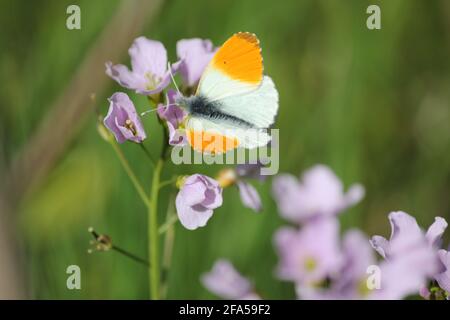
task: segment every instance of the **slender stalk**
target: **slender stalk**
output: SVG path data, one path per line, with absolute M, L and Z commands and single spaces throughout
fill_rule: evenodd
M 125 250 L 113 244 L 111 249 L 137 262 L 144 265 L 148 268 L 150 267 L 150 265 L 148 261 L 140 257 L 136 256 L 136 255 Z
M 162 168 L 165 160 L 161 157 L 156 164 L 153 174 L 150 198 L 150 204 L 148 214 L 148 229 L 149 247 L 150 267 L 149 276 L 150 294 L 151 298 L 155 300 L 159 299 L 160 272 L 159 257 L 159 241 L 157 212 L 158 206 L 159 187 Z
M 123 167 L 130 179 L 132 183 L 139 195 L 144 204 L 149 208 L 150 208 L 150 200 L 148 199 L 143 187 L 142 186 L 138 179 L 131 168 L 128 161 L 122 151 L 118 145 L 115 141 L 110 141 L 111 144 Z
M 113 250 L 135 261 L 148 267 L 150 266 L 148 261 L 122 248 L 118 246 L 113 244 L 111 237 L 107 235 L 97 233 L 92 227 L 88 228 L 88 232 L 90 232 L 94 238 L 95 242 L 91 243 L 95 245 L 94 249 L 89 249 L 87 253 L 92 253 L 94 250 L 99 251 L 106 251 Z
M 169 146 L 167 142 L 168 140 L 168 133 L 161 120 L 158 118 L 163 131 L 163 144 L 160 156 L 154 167 L 150 197 L 150 204 L 148 212 L 148 234 L 149 246 L 148 246 L 150 261 L 149 278 L 150 298 L 157 301 L 160 297 L 160 279 L 159 248 L 158 216 L 158 201 L 161 179 L 161 174 L 164 163 L 168 155 Z M 161 98 L 160 94 L 159 98 Z
M 177 180 L 177 176 L 175 176 L 170 179 L 165 181 L 162 181 L 160 184 L 160 189 L 169 185 L 174 184 Z
M 169 203 L 167 208 L 166 219 L 166 225 L 168 225 L 167 231 L 165 235 L 164 246 L 162 261 L 162 275 L 161 296 L 165 299 L 167 294 L 168 288 L 168 277 L 172 259 L 172 255 L 175 236 L 175 229 L 173 223 L 170 223 L 174 216 L 176 217 L 174 205 L 174 195 L 172 194 L 169 200 Z
M 158 232 L 161 235 L 165 233 L 167 231 L 178 221 L 178 217 L 175 215 L 171 215 L 171 216 L 167 218 L 165 223 L 159 227 Z

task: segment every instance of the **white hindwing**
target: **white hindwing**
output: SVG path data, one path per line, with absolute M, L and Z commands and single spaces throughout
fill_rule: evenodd
M 274 123 L 275 117 L 278 111 L 278 93 L 272 80 L 269 76 L 264 76 L 262 83 L 257 89 L 247 93 L 241 94 L 234 94 L 226 98 L 217 101 L 220 106 L 220 111 L 226 114 L 231 115 L 248 122 L 254 125 L 258 128 L 267 128 Z
M 226 137 L 238 139 L 239 147 L 251 149 L 253 148 L 265 146 L 271 140 L 271 136 L 263 129 L 258 129 L 254 128 L 248 129 L 240 127 L 240 126 L 218 120 L 210 120 L 198 117 L 190 116 L 187 121 L 186 126 L 187 130 L 201 131 L 214 132 Z

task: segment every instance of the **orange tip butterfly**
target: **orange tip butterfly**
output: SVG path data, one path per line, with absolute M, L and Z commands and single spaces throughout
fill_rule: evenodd
M 215 54 L 203 73 L 194 96 L 181 98 L 176 102 L 189 112 L 185 124 L 187 140 L 194 150 L 205 153 L 223 153 L 235 148 L 240 147 L 249 149 L 264 146 L 272 139 L 266 131 L 274 122 L 278 109 L 278 93 L 271 78 L 263 74 L 263 62 L 259 41 L 255 34 L 244 32 L 239 32 L 230 37 Z

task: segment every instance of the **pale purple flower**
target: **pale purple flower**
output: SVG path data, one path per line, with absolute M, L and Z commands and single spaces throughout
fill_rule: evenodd
M 298 297 L 302 299 L 314 300 L 345 299 L 363 299 L 368 297 L 371 293 L 366 284 L 368 275 L 367 271 L 368 267 L 372 265 L 376 262 L 373 250 L 370 245 L 368 239 L 363 233 L 358 230 L 349 230 L 344 236 L 342 246 L 342 263 L 338 272 L 330 280 L 332 281 L 328 288 L 320 288 L 302 283 L 296 284 L 296 292 Z
M 410 295 L 418 294 L 426 284 L 430 275 L 434 273 L 438 266 L 435 252 L 424 246 L 422 246 L 402 255 L 394 257 L 381 263 L 380 262 L 381 288 L 378 290 L 373 290 L 369 298 L 374 299 L 395 300 L 402 299 Z
M 255 187 L 246 181 L 247 177 L 241 170 L 241 174 L 239 174 L 239 165 L 235 169 L 228 168 L 221 170 L 218 176 L 218 181 L 220 185 L 225 188 L 234 184 L 238 189 L 241 200 L 244 206 L 249 208 L 259 213 L 262 209 L 262 202 L 260 197 Z
M 238 180 L 236 184 L 239 190 L 240 197 L 242 202 L 244 206 L 254 210 L 254 211 L 259 212 L 262 210 L 262 204 L 261 199 L 256 189 L 250 184 L 242 180 Z
M 339 292 L 348 299 L 359 299 L 364 297 L 369 294 L 369 289 L 367 289 L 367 279 L 368 275 L 367 271 L 369 266 L 374 265 L 376 261 L 374 253 L 370 245 L 369 240 L 363 233 L 357 230 L 351 230 L 346 233 L 343 240 L 343 245 L 344 263 L 337 280 L 336 289 Z
M 363 197 L 364 193 L 364 189 L 361 185 L 357 184 L 352 185 L 346 193 L 344 194 L 343 185 L 332 171 L 327 167 L 323 165 L 316 165 L 304 173 L 301 181 L 291 175 L 285 174 L 277 176 L 273 183 L 273 193 L 281 215 L 288 220 L 293 222 L 298 223 L 318 217 L 333 216 L 360 201 Z
M 391 225 L 391 235 L 389 240 L 381 236 L 373 236 L 370 242 L 373 248 L 384 258 L 390 258 L 390 257 L 408 252 L 415 248 L 425 246 L 431 249 L 435 249 L 441 238 L 443 233 L 447 226 L 447 222 L 442 217 L 436 217 L 434 223 L 429 228 L 426 234 L 423 231 L 419 226 L 415 218 L 407 213 L 400 211 L 395 212 L 391 212 L 388 217 Z
M 201 280 L 204 286 L 211 292 L 220 297 L 225 299 L 242 300 L 259 300 L 260 298 L 254 291 L 251 282 L 240 274 L 228 260 L 222 259 L 216 261 L 211 271 L 201 276 Z
M 440 287 L 444 290 L 450 293 L 450 252 L 443 249 L 442 249 L 438 251 L 438 254 L 440 261 L 444 267 L 442 271 L 434 276 L 435 279 Z
M 442 236 L 448 225 L 448 224 L 444 218 L 439 217 L 435 217 L 435 221 L 434 222 L 428 229 L 425 235 L 426 238 L 430 246 L 437 248 L 441 245 Z
M 146 134 L 144 130 L 143 126 L 137 113 L 134 104 L 126 94 L 121 92 L 115 92 L 108 100 L 110 103 L 108 113 L 104 119 L 104 124 L 113 134 L 118 143 L 122 143 L 127 140 L 129 140 L 140 143 L 146 138 Z
M 261 169 L 265 166 L 259 160 L 255 163 L 240 164 L 236 166 L 235 171 L 237 178 L 237 182 L 236 184 L 239 190 L 241 200 L 245 206 L 257 212 L 262 211 L 262 202 L 260 197 L 256 189 L 250 184 L 245 180 L 250 179 L 255 179 L 260 181 L 264 181 L 267 177 L 261 174 Z
M 280 259 L 277 271 L 278 276 L 282 279 L 296 282 L 298 284 L 316 284 L 335 274 L 341 266 L 342 261 L 342 257 L 339 246 L 339 231 L 337 219 L 329 218 L 323 218 L 312 221 L 299 230 L 289 227 L 281 228 L 275 235 L 275 243 Z
M 429 279 L 442 271 L 442 267 L 439 262 L 437 252 L 436 243 L 438 243 L 447 224 L 444 219 L 437 217 L 432 225 L 425 234 L 418 224 L 415 218 L 404 212 L 399 211 L 388 214 L 392 230 L 390 239 L 388 240 L 380 236 L 373 236 L 370 242 L 372 246 L 386 261 L 380 266 L 382 271 L 382 289 L 379 293 L 375 294 L 375 298 L 390 299 L 399 299 L 411 294 L 416 294 L 419 292 L 423 292 L 423 288 Z
M 157 109 L 158 115 L 161 119 L 165 120 L 169 131 L 169 144 L 174 146 L 179 145 L 181 146 L 186 144 L 185 130 L 179 129 L 180 126 L 184 121 L 187 114 L 184 110 L 176 104 L 176 101 L 180 96 L 176 90 L 169 89 L 167 93 L 167 101 L 166 105 L 159 104 Z
M 170 72 L 167 68 L 167 53 L 163 44 L 159 41 L 151 40 L 142 36 L 135 39 L 128 52 L 131 58 L 131 71 L 123 64 L 114 65 L 110 62 L 106 62 L 106 73 L 123 87 L 133 90 L 140 94 L 149 95 L 159 93 L 170 84 Z M 171 66 L 171 73 L 176 73 L 180 64 L 179 61 Z
M 204 70 L 212 58 L 216 50 L 210 40 L 204 40 L 197 38 L 185 39 L 177 41 L 177 55 L 181 62 L 179 71 L 183 79 L 187 86 L 192 87 L 198 83 Z
M 207 222 L 212 215 L 214 210 L 222 205 L 222 189 L 216 180 L 206 176 L 198 174 L 194 174 L 186 178 L 176 198 L 176 207 L 178 216 L 181 223 L 185 228 L 192 230 L 205 226 Z

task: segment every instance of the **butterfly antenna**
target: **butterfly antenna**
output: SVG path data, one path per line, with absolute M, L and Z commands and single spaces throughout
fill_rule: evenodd
M 181 96 L 182 94 L 177 85 L 175 81 L 174 76 L 173 76 L 170 62 L 168 62 L 168 68 L 170 75 L 172 81 L 177 91 Z
M 153 108 L 155 109 L 152 109 L 145 111 L 139 114 L 142 116 L 149 114 L 149 113 L 157 111 L 157 108 Z
M 148 114 L 153 112 L 158 111 L 158 108 L 153 108 L 155 109 L 152 109 L 145 111 L 139 114 L 142 116 L 144 116 Z M 165 105 L 165 107 L 174 106 L 172 105 L 177 105 L 176 103 L 172 103 L 172 104 Z

